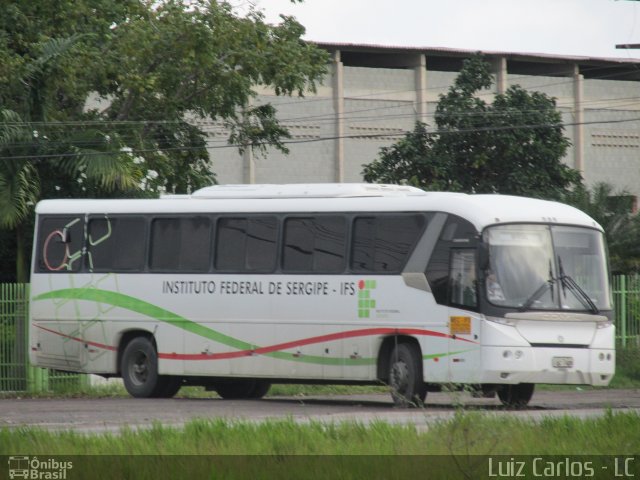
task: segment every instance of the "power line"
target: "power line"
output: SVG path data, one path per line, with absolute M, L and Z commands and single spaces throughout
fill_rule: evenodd
M 90 126 L 106 126 L 117 127 L 124 126 L 171 125 L 190 123 L 184 120 L 129 120 L 125 121 L 111 120 L 77 120 L 71 121 L 21 122 L 2 122 L 5 125 L 44 129 L 48 128 Z M 338 120 L 350 121 L 386 118 L 399 118 L 411 116 L 415 116 L 415 112 L 408 114 L 401 114 L 366 116 L 354 116 L 350 114 L 370 112 L 400 108 L 413 108 L 416 104 L 412 102 L 405 102 L 397 104 L 349 111 L 346 115 L 338 117 L 332 113 L 323 114 L 314 116 L 279 118 L 278 121 L 285 126 L 293 121 L 312 120 L 331 122 Z M 640 103 L 640 95 L 630 97 L 616 97 L 583 101 L 581 105 L 590 111 L 610 112 L 633 111 L 631 110 L 622 110 L 621 107 L 637 105 Z M 474 116 L 499 116 L 504 115 L 505 111 L 497 111 L 493 112 L 462 112 L 451 115 L 455 117 Z M 211 120 L 199 120 L 189 125 L 197 127 L 210 126 L 226 128 L 224 124 L 219 121 Z M 624 102 L 607 108 L 589 108 L 590 105 L 606 103 Z M 518 110 L 522 114 L 541 112 L 541 109 Z M 574 103 L 569 104 L 556 103 L 555 107 L 561 109 L 566 108 Z M 426 113 L 430 117 L 435 117 L 436 113 Z M 573 112 L 559 112 L 564 114 Z M 423 102 L 430 105 L 432 102 Z M 103 142 L 95 142 L 100 145 Z M 115 133 L 121 135 L 120 131 Z
M 615 124 L 640 121 L 640 117 L 634 118 L 602 121 L 578 122 L 563 124 L 542 124 L 491 126 L 466 129 L 428 131 L 427 134 L 431 136 L 499 131 L 529 129 L 552 128 L 567 126 L 602 124 Z M 1 156 L 0 160 L 14 160 L 41 159 L 55 159 L 75 157 L 86 157 L 112 155 L 123 155 L 122 150 L 112 152 L 86 152 L 37 155 L 27 155 Z M 408 132 L 395 132 L 393 133 L 357 134 L 353 135 L 332 136 L 295 140 L 284 140 L 280 143 L 286 145 L 312 143 L 342 139 L 381 138 L 395 137 Z M 163 152 L 178 151 L 200 150 L 204 146 L 185 146 L 172 147 L 161 149 Z M 204 145 L 207 150 L 247 147 L 239 144 L 228 144 L 224 145 Z M 158 152 L 158 148 L 150 149 L 134 149 L 131 154 Z
M 416 92 L 416 89 L 402 89 L 404 90 L 386 91 L 382 92 L 345 97 L 345 100 L 373 99 L 375 97 L 385 96 L 395 94 Z M 305 98 L 300 98 L 293 102 L 277 102 L 273 105 L 277 108 L 302 102 L 306 104 L 317 102 L 333 102 L 333 97 L 311 99 Z M 309 119 L 335 118 L 331 113 L 318 115 L 295 117 L 280 117 L 280 122 L 311 120 Z M 362 109 L 345 112 L 345 114 L 355 113 L 359 113 L 363 111 L 371 111 L 389 108 L 398 108 L 411 105 L 416 105 L 416 102 L 409 102 L 398 100 L 386 100 L 393 102 L 404 102 L 396 106 L 373 107 L 368 109 Z M 171 120 L 137 121 L 133 120 L 131 121 L 119 121 L 119 124 L 124 125 L 130 124 L 134 125 L 142 123 L 151 124 L 172 124 L 181 123 L 181 120 Z M 528 85 L 525 89 L 530 90 L 538 88 L 545 88 L 574 82 L 572 78 L 557 82 L 534 85 Z M 451 83 L 447 85 L 428 87 L 420 91 L 439 90 L 445 90 L 451 86 Z M 514 79 L 523 78 L 536 78 L 534 75 L 524 75 L 509 76 L 510 84 Z M 117 121 L 110 121 L 84 121 L 85 124 L 103 125 L 105 122 L 114 123 Z M 610 74 L 590 78 L 590 80 L 604 79 L 613 76 L 619 75 L 619 73 L 612 73 Z M 592 67 L 582 71 L 587 71 L 610 70 L 611 67 Z M 480 92 L 478 96 L 494 96 L 496 92 L 488 91 L 486 92 Z M 566 68 L 546 73 L 550 76 L 565 72 Z M 31 125 L 43 124 L 47 124 L 47 122 L 36 122 Z M 72 124 L 75 122 L 60 122 L 60 124 Z M 427 104 L 432 102 L 423 102 Z
M 415 121 L 416 116 L 414 108 L 417 103 L 398 100 L 389 100 L 395 104 L 348 111 L 342 117 L 337 117 L 333 112 L 325 114 L 298 117 L 278 118 L 281 125 L 286 128 L 296 128 L 296 125 L 287 125 L 287 123 L 315 120 L 316 124 L 332 124 L 338 120 L 354 123 L 360 123 L 370 121 L 378 122 L 411 118 Z M 42 136 L 46 136 L 43 129 L 85 126 L 108 127 L 115 128 L 148 125 L 175 125 L 189 123 L 193 126 L 201 128 L 211 126 L 224 129 L 228 127 L 219 121 L 211 120 L 196 121 L 192 123 L 188 120 L 126 120 L 122 121 L 108 120 L 88 120 L 53 122 L 7 122 L 6 125 L 29 127 L 42 130 Z M 622 107 L 639 105 L 640 97 L 617 97 L 604 99 L 594 99 L 581 102 L 582 106 L 590 112 L 630 112 L 634 110 L 621 110 Z M 491 115 L 502 116 L 510 112 L 460 112 L 452 116 L 456 118 Z M 238 148 L 238 145 L 230 145 L 224 140 L 213 140 L 209 138 L 204 140 L 209 148 Z M 407 113 L 400 112 L 391 114 L 353 115 L 360 113 L 387 111 L 404 108 L 413 110 Z M 4 145 L 7 147 L 20 148 L 34 147 L 38 145 L 35 141 Z M 104 146 L 106 142 L 101 140 L 80 142 L 75 144 L 86 147 L 95 146 Z M 366 135 L 381 136 L 396 136 L 401 133 L 397 131 L 392 133 L 358 134 L 351 136 L 361 138 Z M 110 132 L 117 134 L 121 143 L 125 144 L 132 141 L 124 132 Z M 617 102 L 617 105 L 607 108 L 587 108 L 591 105 Z M 586 122 L 582 124 L 596 124 L 615 123 L 615 121 L 603 121 L 594 122 Z M 320 141 L 326 138 L 338 138 L 318 136 L 312 139 L 304 139 L 310 141 Z M 389 91 L 365 95 L 361 97 L 369 97 L 373 95 L 388 95 Z M 540 112 L 535 109 L 516 112 L 523 114 Z M 118 154 L 118 152 L 97 152 L 93 155 Z M 68 142 L 49 142 L 48 145 L 66 145 Z M 555 107 L 559 109 L 567 108 L 564 103 L 556 103 Z M 435 119 L 437 113 L 426 113 L 427 117 Z M 379 128 L 396 128 L 403 131 L 403 127 L 385 126 Z M 573 110 L 567 112 L 560 110 L 561 115 L 572 114 Z M 608 67 L 595 67 L 590 70 L 608 69 Z M 157 140 L 151 135 L 145 140 L 152 141 Z M 332 101 L 334 98 L 324 98 L 320 101 Z M 409 92 L 414 90 L 399 90 L 395 92 Z M 299 100 L 308 103 L 314 101 L 301 99 Z M 137 151 L 141 152 L 154 151 L 149 149 Z M 487 95 L 495 95 L 495 92 L 487 92 Z M 179 149 L 184 147 L 168 147 L 172 149 Z M 293 141 L 282 140 L 286 144 Z M 626 118 L 623 122 L 633 121 Z M 534 88 L 528 85 L 527 90 Z M 535 78 L 530 75 L 525 78 Z M 69 154 L 59 154 L 64 157 Z M 428 101 L 424 104 L 433 104 Z M 195 146 L 187 148 L 200 148 Z M 567 82 L 574 81 L 570 78 Z M 569 126 L 575 124 L 563 124 Z M 602 75 L 606 77 L 611 75 Z M 573 105 L 572 101 L 569 106 Z

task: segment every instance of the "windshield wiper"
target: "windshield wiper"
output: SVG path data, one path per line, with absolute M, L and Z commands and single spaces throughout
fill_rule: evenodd
M 561 259 L 558 255 L 558 263 L 560 271 L 559 279 L 563 287 L 563 292 L 566 297 L 566 288 L 568 288 L 579 301 L 587 308 L 595 314 L 600 313 L 598 308 L 591 298 L 580 286 L 573 278 L 566 274 L 565 275 Z
M 554 298 L 553 291 L 553 286 L 556 280 L 553 275 L 551 260 L 549 262 L 549 279 L 547 280 L 537 289 L 533 293 L 519 308 L 520 311 L 524 311 L 529 309 L 533 303 L 541 297 L 545 293 L 547 289 L 551 289 L 551 301 L 553 302 Z

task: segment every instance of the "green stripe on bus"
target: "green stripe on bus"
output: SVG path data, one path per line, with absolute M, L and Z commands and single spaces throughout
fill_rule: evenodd
M 55 299 L 82 300 L 111 305 L 129 310 L 172 325 L 189 332 L 239 350 L 255 350 L 257 345 L 251 344 L 211 329 L 165 309 L 131 296 L 116 292 L 91 288 L 70 288 L 51 291 L 33 297 L 34 301 Z M 306 354 L 296 357 L 290 353 L 279 351 L 265 353 L 261 355 L 277 359 L 302 363 L 319 364 L 330 366 L 368 366 L 377 363 L 377 358 L 346 358 L 315 356 Z M 432 359 L 462 353 L 467 350 L 456 352 L 423 355 L 423 359 Z
M 239 350 L 255 350 L 256 346 L 213 330 L 165 309 L 136 298 L 121 293 L 91 288 L 75 289 L 71 288 L 52 291 L 35 296 L 33 301 L 54 299 L 83 300 L 107 304 L 126 309 L 172 325 L 185 330 L 189 332 Z M 375 364 L 376 358 L 335 358 L 309 355 L 305 355 L 294 358 L 291 353 L 281 352 L 269 352 L 262 355 L 278 359 L 303 363 L 322 364 L 330 366 L 363 366 Z

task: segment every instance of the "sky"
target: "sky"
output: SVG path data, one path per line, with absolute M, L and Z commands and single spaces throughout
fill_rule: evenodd
M 306 39 L 319 42 L 364 44 L 423 48 L 435 47 L 517 53 L 534 53 L 602 58 L 640 59 L 640 49 L 628 50 L 616 49 L 615 44 L 640 43 L 640 1 L 622 0 L 306 0 L 301 4 L 292 4 L 290 0 L 249 0 L 264 12 L 268 21 L 278 23 L 280 13 L 294 16 L 307 30 Z

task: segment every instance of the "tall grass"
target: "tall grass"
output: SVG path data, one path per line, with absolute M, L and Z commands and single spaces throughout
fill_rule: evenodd
M 419 429 L 414 425 L 393 425 L 379 421 L 366 425 L 358 423 L 310 423 L 302 425 L 292 419 L 256 423 L 216 419 L 192 421 L 180 428 L 154 424 L 151 428 L 139 430 L 123 429 L 120 433 L 83 434 L 71 432 L 53 432 L 35 428 L 0 429 L 0 455 L 26 455 L 44 460 L 51 458 L 73 462 L 73 478 L 111 479 L 115 478 L 148 479 L 171 478 L 246 479 L 296 478 L 313 479 L 377 479 L 417 477 L 447 479 L 487 478 L 489 458 L 512 460 L 522 458 L 530 464 L 532 454 L 564 463 L 567 455 L 580 462 L 592 462 L 596 469 L 593 478 L 611 478 L 611 459 L 600 455 L 628 456 L 638 454 L 640 442 L 640 416 L 636 413 L 609 413 L 596 419 L 547 418 L 537 423 L 512 417 L 494 416 L 460 410 L 452 420 L 438 422 L 427 429 Z M 633 474 L 640 477 L 640 468 L 634 462 Z M 609 461 L 609 470 L 599 467 Z
M 452 420 L 436 422 L 428 428 L 420 429 L 413 425 L 400 425 L 377 421 L 367 425 L 359 423 L 315 423 L 301 424 L 291 419 L 261 422 L 237 421 L 221 419 L 192 421 L 180 428 L 153 424 L 150 428 L 134 430 L 126 428 L 117 433 L 86 434 L 69 431 L 57 432 L 34 428 L 0 429 L 0 454 L 10 455 L 23 452 L 33 455 L 258 455 L 437 455 L 463 454 L 482 455 L 555 454 L 624 455 L 639 454 L 640 436 L 640 415 L 636 413 L 609 413 L 599 418 L 580 419 L 572 417 L 548 418 L 538 422 L 507 416 L 495 416 L 474 412 L 459 411 Z

